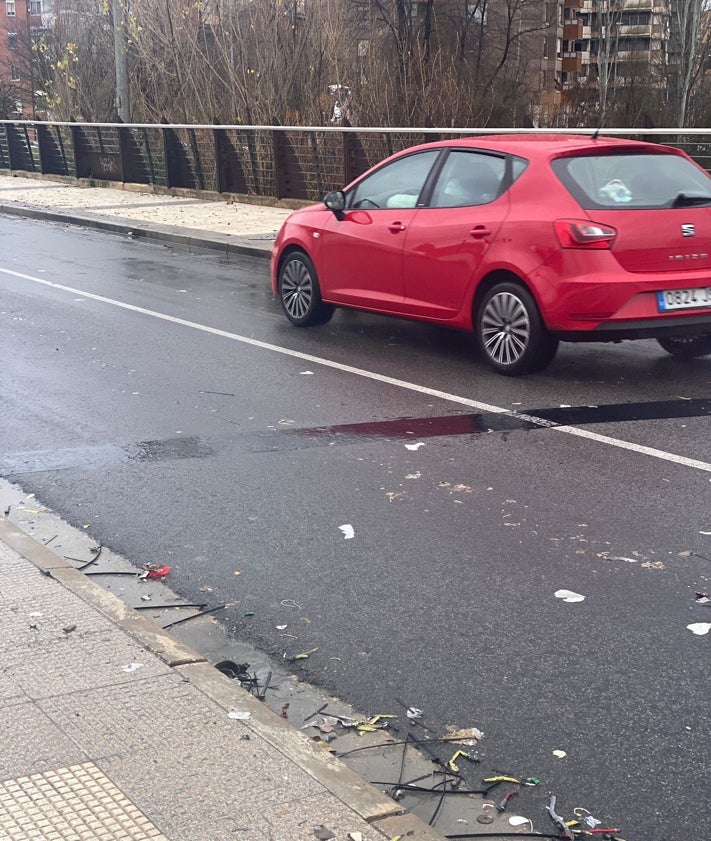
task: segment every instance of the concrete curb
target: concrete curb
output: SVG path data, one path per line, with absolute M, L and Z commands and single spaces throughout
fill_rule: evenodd
M 186 679 L 215 703 L 227 710 L 238 708 L 250 713 L 250 719 L 244 722 L 258 737 L 288 758 L 318 782 L 329 792 L 388 838 L 403 836 L 412 841 L 443 841 L 444 837 L 415 816 L 404 812 L 402 808 L 342 762 L 325 751 L 241 687 L 217 670 L 200 655 L 111 593 L 104 589 L 4 517 L 0 515 L 0 539 L 49 577 L 53 578 L 116 624 L 126 633 Z
M 257 239 L 246 236 L 237 238 L 228 235 L 214 234 L 208 236 L 199 231 L 129 219 L 125 218 L 121 221 L 112 221 L 102 216 L 91 214 L 64 213 L 56 211 L 16 204 L 0 204 L 0 213 L 27 218 L 34 218 L 114 233 L 130 235 L 134 238 L 178 245 L 191 249 L 202 249 L 221 252 L 225 254 L 236 254 L 269 259 L 271 252 L 271 242 L 265 246 Z

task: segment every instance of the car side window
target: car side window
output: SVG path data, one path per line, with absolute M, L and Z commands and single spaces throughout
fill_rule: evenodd
M 347 207 L 351 209 L 408 208 L 415 207 L 420 194 L 431 169 L 439 154 L 439 150 L 428 150 L 398 159 L 380 168 L 357 184 L 348 196 Z
M 430 207 L 455 207 L 481 205 L 492 201 L 499 196 L 506 166 L 504 158 L 473 152 L 453 149 L 448 156 L 436 183 L 430 203 Z

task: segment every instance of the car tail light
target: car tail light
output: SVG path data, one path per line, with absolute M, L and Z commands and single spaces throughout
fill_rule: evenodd
M 554 222 L 555 230 L 561 245 L 564 248 L 593 249 L 607 249 L 611 248 L 617 233 L 615 229 L 609 226 L 590 221 L 580 220 L 561 219 Z

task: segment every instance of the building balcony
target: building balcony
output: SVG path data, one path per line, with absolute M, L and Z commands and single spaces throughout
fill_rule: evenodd
M 582 55 L 579 53 L 564 53 L 562 61 L 562 71 L 568 73 L 580 72 L 582 67 Z
M 583 27 L 581 19 L 580 21 L 566 21 L 564 27 L 563 36 L 564 40 L 579 40 L 583 38 Z
M 564 0 L 564 7 L 566 8 L 581 9 L 583 5 L 583 0 Z

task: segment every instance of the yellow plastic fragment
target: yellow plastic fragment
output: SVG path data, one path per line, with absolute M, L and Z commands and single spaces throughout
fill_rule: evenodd
M 497 782 L 508 782 L 516 784 L 520 784 L 521 780 L 508 776 L 501 775 L 492 777 L 484 778 L 483 782 L 490 783 Z
M 459 766 L 454 763 L 460 756 L 469 757 L 469 753 L 459 750 L 453 754 L 450 760 L 446 763 L 447 767 L 455 773 L 459 771 Z
M 371 725 L 375 725 L 382 719 L 393 719 L 397 717 L 397 716 L 390 714 L 378 714 L 370 718 L 367 723 Z

